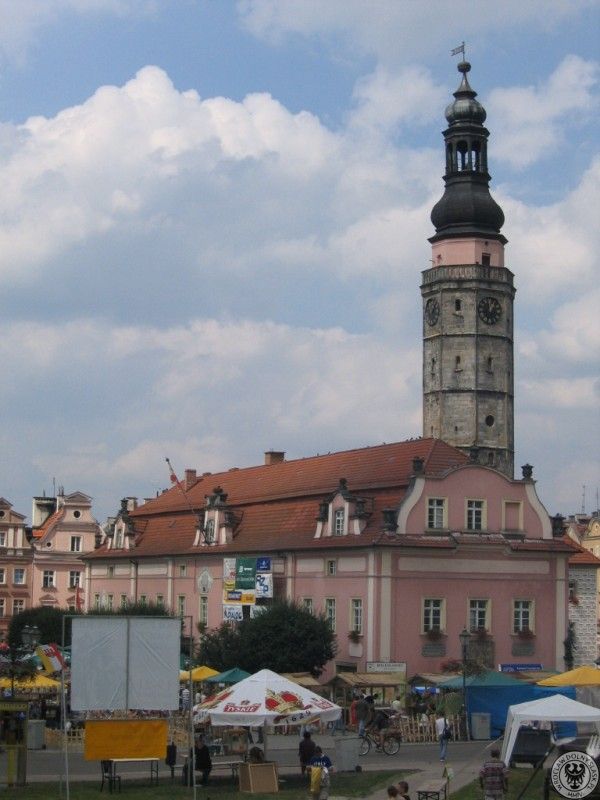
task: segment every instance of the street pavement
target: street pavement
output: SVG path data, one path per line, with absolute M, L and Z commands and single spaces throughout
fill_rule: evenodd
M 443 778 L 445 766 L 452 770 L 453 775 L 450 781 L 450 794 L 475 779 L 492 743 L 488 741 L 450 742 L 446 764 L 439 762 L 439 749 L 437 744 L 402 744 L 397 755 L 391 756 L 373 751 L 358 760 L 362 770 L 382 770 L 417 771 L 408 777 L 411 797 L 416 798 L 416 791 L 421 784 L 429 780 Z M 28 755 L 28 782 L 58 782 L 64 774 L 64 758 L 62 752 L 55 750 L 29 750 Z M 298 752 L 299 737 L 277 735 L 268 737 L 267 748 L 267 759 L 276 761 L 281 775 L 292 774 L 299 771 Z M 69 773 L 71 781 L 100 781 L 100 770 L 98 762 L 85 761 L 82 753 L 72 752 L 69 756 Z M 336 741 L 345 737 L 315 734 L 313 738 L 331 758 L 335 769 L 336 751 Z M 118 768 L 124 777 L 147 777 L 147 770 L 140 770 L 140 765 L 123 765 Z M 159 774 L 160 782 L 169 782 L 171 773 L 164 763 L 160 761 Z M 0 787 L 5 780 L 6 770 L 6 754 L 0 754 Z M 385 789 L 371 794 L 370 800 L 386 800 L 387 795 Z M 330 792 L 331 800 L 336 799 L 334 776 Z

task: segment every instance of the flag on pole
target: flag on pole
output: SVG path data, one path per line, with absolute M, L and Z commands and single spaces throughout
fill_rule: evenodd
M 464 59 L 465 53 L 465 43 L 463 42 L 462 41 L 461 45 L 451 50 L 451 55 L 454 56 L 460 54 L 458 53 L 462 53 Z
M 173 484 L 177 486 L 184 495 L 185 497 L 185 491 L 183 486 L 180 480 L 178 479 L 169 459 L 170 458 L 166 458 L 165 460 L 168 466 L 170 473 L 170 479 Z
M 43 663 L 44 669 L 47 673 L 61 672 L 65 666 L 65 662 L 59 649 L 57 644 L 51 643 L 47 644 L 39 645 L 36 650 L 36 653 Z

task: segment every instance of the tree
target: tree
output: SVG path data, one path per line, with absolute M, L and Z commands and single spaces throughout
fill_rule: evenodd
M 243 621 L 236 627 L 226 623 L 215 630 L 204 634 L 198 652 L 199 660 L 217 669 L 225 670 L 237 666 L 252 673 L 265 668 L 278 672 L 308 672 L 317 677 L 327 662 L 335 656 L 337 648 L 335 637 L 326 618 L 322 615 L 315 615 L 302 606 L 288 601 L 276 601 L 258 616 Z

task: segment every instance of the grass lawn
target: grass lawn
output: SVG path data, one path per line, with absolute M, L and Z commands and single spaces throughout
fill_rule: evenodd
M 180 784 L 167 782 L 151 787 L 146 784 L 132 780 L 124 780 L 121 794 L 108 795 L 108 791 L 99 792 L 100 782 L 72 783 L 70 787 L 70 800 L 100 800 L 104 797 L 121 797 L 125 800 L 177 800 L 192 797 L 192 789 L 185 787 Z M 240 793 L 230 779 L 214 778 L 207 787 L 197 786 L 197 800 L 221 798 L 248 798 L 248 800 L 273 800 L 277 798 L 284 800 L 307 800 L 308 792 L 308 781 L 298 776 L 283 775 L 279 794 L 256 794 Z M 330 792 L 331 796 L 340 796 L 354 798 L 362 798 L 401 779 L 403 773 L 397 771 L 366 772 L 332 775 Z M 58 784 L 33 783 L 24 788 L 5 789 L 1 790 L 1 798 L 19 800 L 60 800 L 65 797 L 64 791 L 61 797 Z
M 532 775 L 533 769 L 518 768 L 519 769 L 510 769 L 509 788 L 504 800 L 516 800 L 521 791 Z M 478 781 L 476 781 L 458 790 L 450 793 L 452 800 L 483 800 L 483 793 Z M 522 800 L 541 800 L 543 793 L 543 786 L 544 772 L 542 769 L 537 775 L 523 796 Z M 551 793 L 550 797 L 560 800 L 560 796 Z

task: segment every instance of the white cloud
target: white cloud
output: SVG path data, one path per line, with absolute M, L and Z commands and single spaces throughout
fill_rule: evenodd
M 489 115 L 488 123 L 494 132 L 493 157 L 503 159 L 516 168 L 523 168 L 557 150 L 560 145 L 571 146 L 565 139 L 564 128 L 576 126 L 594 117 L 598 104 L 594 91 L 597 85 L 599 68 L 597 63 L 586 61 L 572 54 L 564 59 L 546 81 L 537 86 L 497 88 L 491 92 L 485 104 Z
M 238 11 L 245 26 L 256 36 L 277 44 L 291 33 L 307 37 L 318 36 L 326 39 L 331 49 L 333 40 L 342 39 L 347 55 L 358 53 L 374 55 L 386 64 L 403 63 L 422 53 L 425 41 L 428 49 L 441 48 L 448 49 L 464 40 L 479 41 L 485 33 L 494 33 L 528 24 L 547 29 L 593 5 L 595 0 L 530 0 L 524 3 L 519 0 L 505 0 L 501 4 L 494 0 L 456 0 L 451 3 L 440 0 L 425 2 L 399 2 L 395 0 L 326 0 L 238 0 Z

